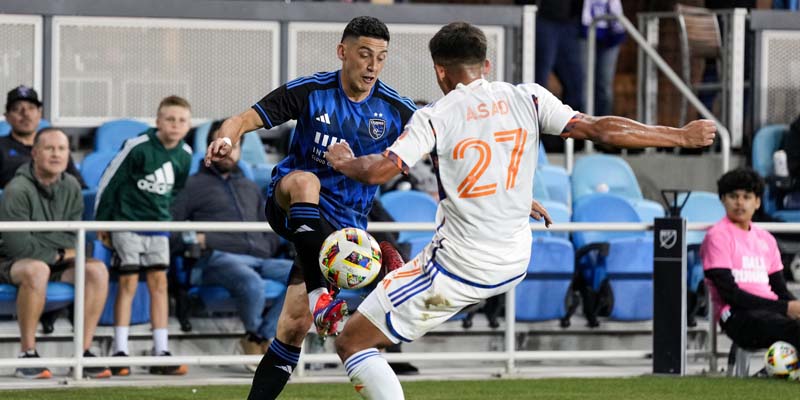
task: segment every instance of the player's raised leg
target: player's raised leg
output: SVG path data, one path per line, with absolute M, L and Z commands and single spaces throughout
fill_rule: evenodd
M 393 400 L 404 399 L 403 391 L 397 376 L 377 349 L 396 344 L 384 335 L 379 329 L 360 313 L 356 312 L 351 316 L 343 332 L 335 341 L 336 350 L 355 389 L 363 398 L 373 400 L 382 399 Z
M 327 283 L 321 273 L 318 263 L 320 249 L 327 235 L 322 223 L 319 206 L 320 181 L 313 173 L 302 171 L 292 171 L 279 181 L 275 189 L 275 200 L 278 204 L 288 215 L 288 226 L 292 234 L 291 239 L 296 248 L 297 258 L 303 274 L 306 290 L 308 294 L 308 304 L 318 331 L 321 335 L 325 335 L 336 332 L 336 325 L 347 312 L 346 303 L 341 300 L 332 298 L 327 289 Z

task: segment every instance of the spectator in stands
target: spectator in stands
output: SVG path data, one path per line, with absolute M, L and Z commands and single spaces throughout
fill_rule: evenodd
M 249 355 L 257 354 L 263 355 L 274 337 L 285 296 L 280 296 L 265 314 L 265 278 L 287 283 L 293 260 L 274 258 L 280 246 L 280 238 L 273 232 L 208 232 L 195 235 L 203 254 L 194 266 L 202 272 L 202 284 L 222 286 L 228 290 L 236 301 L 238 312 L 247 333 L 240 341 L 243 352 Z M 209 168 L 202 164 L 198 173 L 189 178 L 185 188 L 176 198 L 172 208 L 173 219 L 177 221 L 265 221 L 264 207 L 266 201 L 258 186 L 243 175 L 237 164 L 241 155 L 240 145 L 236 142 L 228 158 L 213 162 Z M 182 234 L 173 235 L 172 243 L 180 246 Z M 216 131 L 208 133 L 207 144 L 216 139 Z M 247 365 L 253 373 L 258 365 Z
M 26 86 L 19 86 L 8 92 L 7 96 L 5 118 L 11 129 L 10 135 L 0 138 L 0 189 L 4 188 L 15 176 L 17 169 L 31 160 L 31 153 L 35 134 L 42 119 L 42 105 L 35 90 Z M 66 172 L 75 177 L 82 188 L 87 187 L 70 156 Z
M 582 30 L 581 18 L 583 9 L 583 2 L 579 0 L 513 0 L 516 5 L 534 4 L 538 6 L 535 25 L 536 32 L 535 55 L 535 83 L 540 85 L 552 91 L 553 87 L 549 85 L 551 73 L 554 73 L 561 85 L 563 102 L 576 110 L 584 110 L 585 88 L 585 47 L 581 38 Z M 549 151 L 562 151 L 564 147 L 563 140 L 547 135 L 542 135 L 541 139 Z M 582 148 L 584 140 L 575 140 L 576 149 Z
M 183 140 L 190 128 L 191 109 L 187 100 L 177 96 L 169 96 L 162 100 L 158 108 L 155 128 L 151 128 L 134 138 L 127 140 L 120 151 L 111 162 L 103 174 L 98 189 L 95 211 L 97 221 L 168 221 L 172 219 L 170 209 L 174 196 L 184 187 L 190 168 L 192 153 L 191 148 Z M 167 270 L 170 256 L 169 232 L 97 232 L 98 239 L 110 244 L 115 253 L 115 267 L 119 273 L 119 289 L 115 305 L 115 356 L 125 356 L 129 355 L 128 338 L 132 304 L 138 283 L 140 269 L 145 271 L 151 299 L 150 312 L 154 345 L 153 354 L 160 356 L 171 356 L 168 347 L 168 317 Z M 150 374 L 183 375 L 189 370 L 186 365 L 174 366 L 150 366 Z M 113 367 L 112 372 L 116 375 L 127 376 L 131 372 L 129 367 Z
M 74 282 L 75 242 L 76 236 L 74 232 L 55 231 L 51 232 L 2 232 L 0 248 L 0 282 L 18 286 L 17 310 L 21 347 L 20 358 L 38 358 L 35 340 L 36 328 L 44 308 L 48 281 Z M 65 173 L 69 157 L 69 140 L 61 130 L 54 128 L 45 128 L 32 138 L 31 160 L 18 169 L 15 176 L 6 186 L 0 206 L 0 221 L 51 221 L 80 220 L 84 208 L 79 184 L 73 176 Z M 108 275 L 106 267 L 100 260 L 88 259 L 85 264 L 84 357 L 95 357 L 89 350 L 95 330 L 104 306 L 108 288 Z M 16 369 L 16 375 L 23 378 L 40 379 L 52 377 L 50 369 L 39 367 L 21 367 Z M 83 370 L 84 376 L 95 378 L 107 378 L 112 374 L 108 368 L 86 366 Z
M 719 196 L 726 210 L 726 216 L 709 230 L 702 244 L 701 253 L 706 278 L 714 306 L 714 317 L 728 336 L 738 345 L 745 348 L 764 348 L 779 340 L 788 342 L 800 349 L 800 302 L 787 290 L 781 258 L 775 239 L 770 233 L 752 224 L 753 213 L 759 208 L 765 183 L 756 172 L 750 169 L 741 168 L 724 174 L 717 183 Z

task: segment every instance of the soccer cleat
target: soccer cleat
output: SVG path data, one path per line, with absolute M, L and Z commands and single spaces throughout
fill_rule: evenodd
M 131 369 L 127 366 L 117 366 L 110 368 L 112 375 L 117 376 L 127 376 L 131 374 Z M 125 352 L 119 351 L 112 355 L 112 357 L 129 357 Z
M 383 241 L 379 243 L 382 255 L 382 268 L 380 277 L 382 277 L 401 267 L 405 264 L 400 254 L 393 245 L 386 241 Z
M 150 374 L 159 375 L 185 375 L 188 371 L 188 365 L 175 365 L 173 366 L 151 366 L 149 369 Z M 168 357 L 173 355 L 168 351 L 164 351 L 157 355 L 160 356 L 164 356 Z
M 314 317 L 314 321 L 318 334 L 322 337 L 330 336 L 338 334 L 338 324 L 348 312 L 347 303 L 340 299 L 335 299 L 328 293 L 323 293 L 319 298 L 315 306 Z
M 52 377 L 52 373 L 48 368 L 40 367 L 22 367 L 16 369 L 15 374 L 18 378 L 33 379 L 48 379 Z M 30 349 L 20 354 L 18 358 L 39 358 L 38 352 L 34 349 Z

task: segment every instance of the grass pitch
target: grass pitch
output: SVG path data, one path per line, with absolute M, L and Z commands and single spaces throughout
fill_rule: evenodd
M 684 378 L 664 377 L 639 377 L 635 378 L 593 379 L 564 378 L 560 379 L 461 381 L 429 381 L 407 382 L 403 384 L 407 399 L 442 400 L 485 400 L 540 399 L 609 400 L 632 399 L 663 400 L 671 399 L 680 400 L 691 399 L 750 400 L 764 398 L 797 398 L 800 393 L 800 383 L 766 379 L 746 379 L 691 377 Z M 43 400 L 143 399 L 154 400 L 200 400 L 245 399 L 249 388 L 245 386 L 198 386 L 194 387 L 167 387 L 138 388 L 121 387 L 10 391 L 0 391 L 0 397 L 4 400 Z M 280 398 L 288 400 L 313 399 L 338 400 L 359 398 L 349 384 L 319 384 L 289 384 Z

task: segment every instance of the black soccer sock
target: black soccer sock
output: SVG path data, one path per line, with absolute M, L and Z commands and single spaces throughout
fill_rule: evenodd
M 292 241 L 295 246 L 298 260 L 303 271 L 306 288 L 309 293 L 318 288 L 327 287 L 327 283 L 320 270 L 319 263 L 319 253 L 325 238 L 320 217 L 319 205 L 311 203 L 295 203 L 290 206 L 289 215 L 289 227 L 293 234 Z
M 301 349 L 298 347 L 282 343 L 276 337 L 270 345 L 269 349 L 262 359 L 255 373 L 248 400 L 271 400 L 275 399 L 279 396 L 297 365 L 299 358 Z

